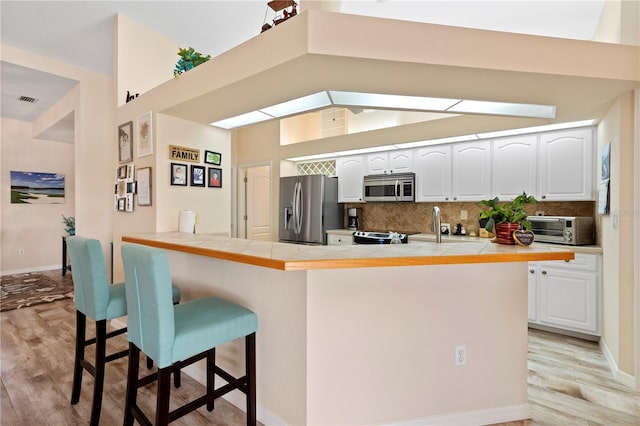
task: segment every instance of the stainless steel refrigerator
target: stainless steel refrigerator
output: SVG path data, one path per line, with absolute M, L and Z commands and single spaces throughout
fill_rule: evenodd
M 280 182 L 279 235 L 280 241 L 307 244 L 326 244 L 326 230 L 343 228 L 343 208 L 337 201 L 337 178 L 333 178 L 322 175 L 307 175 L 305 176 L 281 177 Z

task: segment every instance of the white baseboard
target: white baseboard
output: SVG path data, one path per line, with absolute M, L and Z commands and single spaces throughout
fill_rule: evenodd
M 19 274 L 33 272 L 40 272 L 44 271 L 59 270 L 62 274 L 62 267 L 59 263 L 55 265 L 43 266 L 35 267 L 31 267 L 22 269 L 18 269 L 5 271 L 0 272 L 1 276 Z
M 599 345 L 604 355 L 615 380 L 627 387 L 633 390 L 637 389 L 636 388 L 636 378 L 633 376 L 623 371 L 619 370 L 616 362 L 607 345 L 605 340 L 603 338 L 599 341 Z
M 491 424 L 522 420 L 531 418 L 531 410 L 528 403 L 523 404 L 486 409 L 444 414 L 390 424 L 389 426 L 427 426 L 431 425 L 446 426 L 470 426 Z

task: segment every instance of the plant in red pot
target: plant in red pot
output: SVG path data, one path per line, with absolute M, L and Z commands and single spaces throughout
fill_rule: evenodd
M 500 203 L 498 196 L 490 200 L 482 200 L 479 205 L 489 208 L 480 212 L 480 219 L 488 219 L 485 228 L 488 232 L 494 232 L 495 227 L 496 242 L 503 244 L 515 245 L 516 242 L 513 237 L 514 232 L 520 229 L 531 230 L 531 224 L 527 220 L 528 213 L 525 208 L 526 204 L 536 203 L 538 201 L 533 197 L 524 192 L 508 202 Z

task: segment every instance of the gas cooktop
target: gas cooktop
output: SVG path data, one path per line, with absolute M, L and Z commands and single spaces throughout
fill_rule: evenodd
M 390 244 L 393 236 L 393 231 L 385 232 L 357 231 L 353 232 L 354 244 Z M 405 233 L 398 233 L 398 236 L 401 242 L 405 244 L 408 242 L 408 235 Z

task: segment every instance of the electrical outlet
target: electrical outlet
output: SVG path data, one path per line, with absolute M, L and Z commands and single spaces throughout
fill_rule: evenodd
M 467 220 L 468 218 L 468 211 L 466 210 L 461 210 L 460 215 L 460 219 L 463 220 Z
M 536 216 L 544 216 L 544 211 L 537 210 L 535 213 Z
M 466 364 L 466 346 L 464 345 L 457 345 L 459 346 L 455 346 L 455 366 L 462 366 Z
M 25 254 L 25 250 L 22 248 L 21 247 L 18 251 L 18 255 L 23 256 Z
M 448 235 L 450 235 L 451 231 L 450 224 L 448 223 L 441 223 L 441 228 L 440 226 L 441 232 L 441 234 Z

